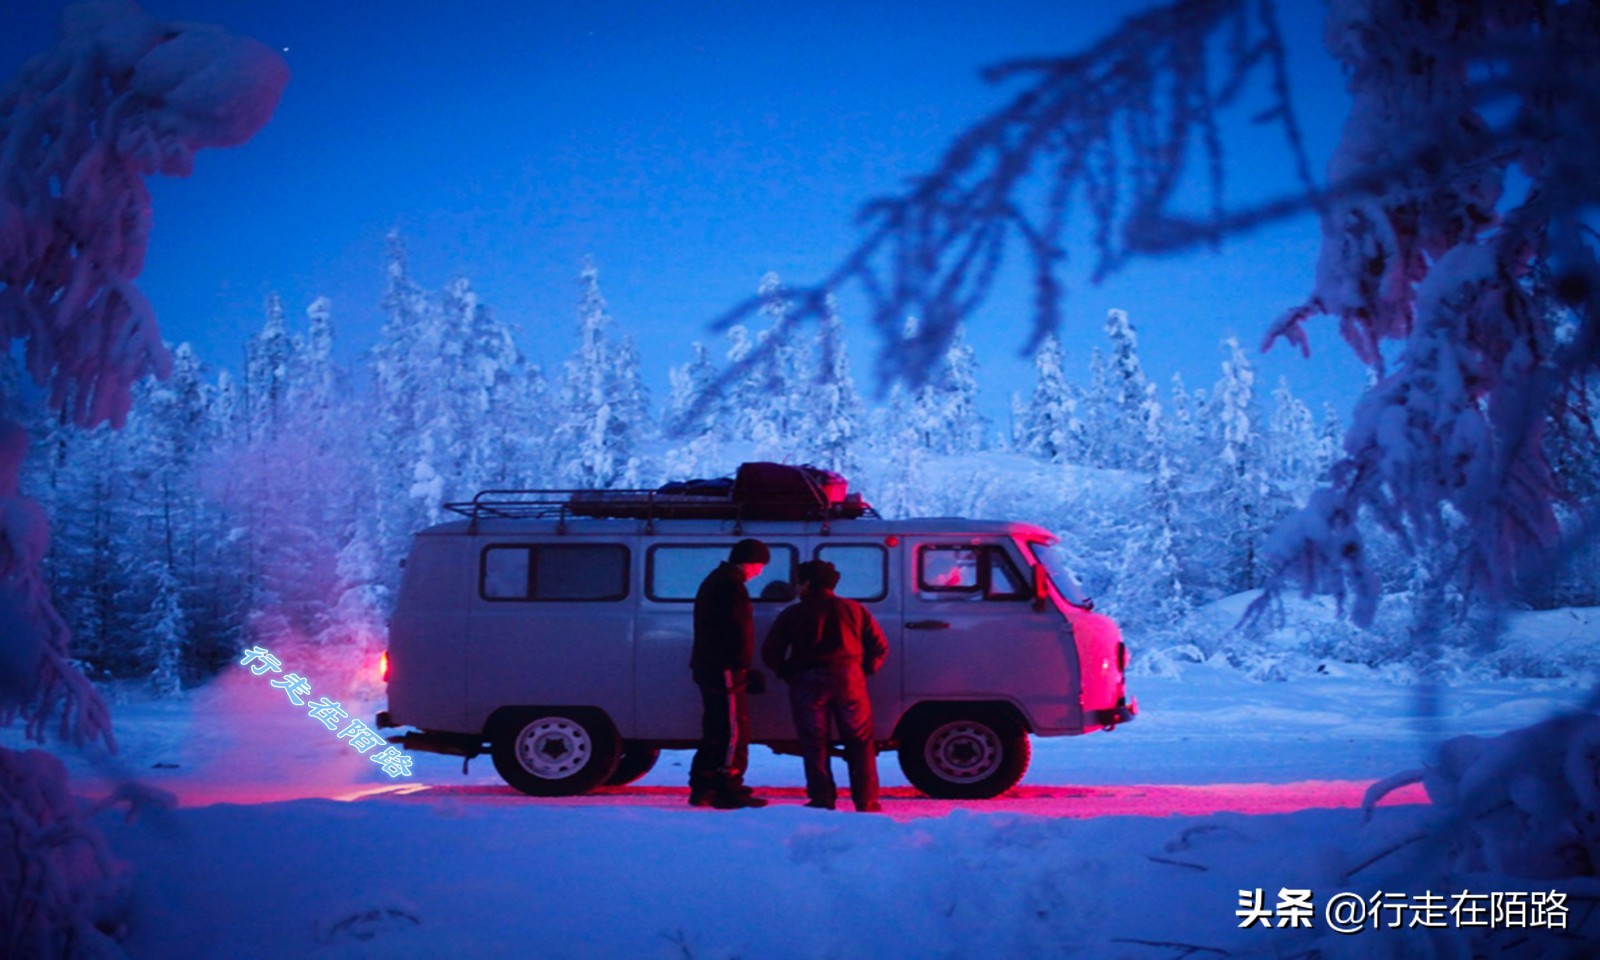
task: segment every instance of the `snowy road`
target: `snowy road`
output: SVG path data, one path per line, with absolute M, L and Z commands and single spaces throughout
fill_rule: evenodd
M 1322 808 L 1358 807 L 1370 781 L 1345 780 L 1263 784 L 1068 786 L 1022 785 L 996 799 L 981 801 L 934 800 L 908 787 L 890 787 L 882 793 L 886 816 L 899 821 L 945 816 L 957 810 L 1073 818 L 1108 816 L 1184 816 L 1231 812 L 1256 814 L 1283 813 Z M 687 788 L 638 786 L 613 788 L 583 797 L 551 799 L 526 797 L 506 786 L 482 785 L 465 786 L 410 784 L 357 791 L 331 798 L 352 801 L 401 798 L 428 803 L 451 802 L 576 809 L 620 806 L 675 810 L 686 808 Z M 759 789 L 775 806 L 804 804 L 804 790 L 793 786 Z M 1383 805 L 1427 802 L 1421 786 L 1409 786 L 1388 796 Z M 841 799 L 841 810 L 848 810 L 848 800 Z M 721 815 L 721 811 L 706 811 L 705 815 Z
M 1270 813 L 1357 806 L 1371 782 L 1422 765 L 1437 737 L 1465 734 L 1493 735 L 1583 703 L 1584 689 L 1521 680 L 1443 691 L 1434 717 L 1417 719 L 1416 690 L 1352 677 L 1255 684 L 1229 671 L 1195 667 L 1180 680 L 1137 680 L 1142 716 L 1111 734 L 1033 740 L 1034 762 L 1020 787 L 991 801 L 933 801 L 911 791 L 892 753 L 880 758 L 889 816 L 900 819 L 942 816 L 956 809 L 1065 817 L 1202 815 L 1217 812 Z M 412 776 L 392 781 L 327 731 L 258 684 L 221 682 L 184 701 L 135 701 L 114 705 L 122 755 L 108 764 L 71 757 L 81 791 L 92 795 L 119 778 L 133 777 L 175 794 L 180 807 L 264 803 L 313 798 L 355 801 L 394 797 L 428 805 L 684 808 L 688 752 L 665 752 L 654 770 L 637 784 L 584 797 L 553 800 L 524 797 L 503 784 L 487 757 L 475 759 L 464 775 L 460 759 L 417 753 Z M 800 761 L 755 748 L 748 781 L 779 805 L 802 803 Z M 1423 802 L 1419 789 L 1392 795 L 1391 802 Z
M 1403 889 L 1405 863 L 1390 856 L 1428 815 L 1414 786 L 1368 822 L 1354 809 L 1370 782 L 1421 764 L 1440 735 L 1494 735 L 1585 702 L 1587 690 L 1529 680 L 1446 690 L 1436 711 L 1418 711 L 1415 690 L 1357 677 L 1252 684 L 1232 672 L 1194 668 L 1180 680 L 1138 680 L 1142 716 L 1113 734 L 1034 740 L 1034 762 L 1021 786 L 995 801 L 932 801 L 912 794 L 891 755 L 882 759 L 886 817 L 802 809 L 800 761 L 753 749 L 749 780 L 774 806 L 728 813 L 685 804 L 686 752 L 669 752 L 639 784 L 578 798 L 528 799 L 501 783 L 489 762 L 418 754 L 412 776 L 394 780 L 268 687 L 225 679 L 183 700 L 112 703 L 122 754 L 111 762 L 69 756 L 76 791 L 98 797 L 123 776 L 171 792 L 181 808 L 128 820 L 112 810 L 97 818 L 118 857 L 130 862 L 139 915 L 126 943 L 131 956 L 173 958 L 465 958 L 522 956 L 668 958 L 932 956 L 994 957 L 1075 955 L 1166 960 L 1172 951 L 1138 944 L 1187 943 L 1235 953 L 1241 889 L 1306 888 L 1318 896 Z M 1330 946 L 1318 929 L 1262 932 L 1248 943 L 1301 953 Z M 1358 955 L 1400 947 L 1398 930 L 1371 934 Z M 1477 878 L 1472 889 L 1529 891 L 1531 880 Z M 382 704 L 347 704 L 355 717 Z

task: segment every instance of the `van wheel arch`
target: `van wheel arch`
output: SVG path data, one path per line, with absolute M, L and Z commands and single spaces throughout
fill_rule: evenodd
M 567 796 L 585 793 L 602 784 L 615 770 L 623 743 L 611 718 L 601 709 L 589 707 L 516 707 L 498 708 L 485 724 L 484 736 L 491 744 L 491 754 L 497 771 L 506 782 L 519 791 L 534 796 Z
M 604 782 L 604 786 L 624 786 L 635 782 L 649 773 L 655 765 L 661 752 L 660 748 L 647 742 L 637 741 L 624 741 L 618 761 L 613 771 Z
M 1020 781 L 1029 766 L 1031 750 L 1026 719 L 1014 705 L 1004 701 L 955 701 L 917 704 L 897 723 L 898 757 L 902 771 L 916 788 L 931 797 L 943 799 L 987 799 L 1000 795 Z

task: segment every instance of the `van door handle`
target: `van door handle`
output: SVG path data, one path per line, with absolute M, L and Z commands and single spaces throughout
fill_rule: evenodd
M 906 629 L 931 630 L 940 630 L 948 628 L 950 625 L 948 622 L 939 620 L 918 620 L 905 623 Z

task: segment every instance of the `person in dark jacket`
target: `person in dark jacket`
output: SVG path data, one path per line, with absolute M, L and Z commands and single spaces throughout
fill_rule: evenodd
M 884 634 L 872 614 L 860 603 L 834 594 L 840 573 L 827 561 L 810 561 L 797 567 L 800 601 L 781 612 L 768 632 L 761 651 L 764 664 L 789 684 L 792 715 L 805 767 L 807 806 L 834 809 L 838 798 L 829 755 L 829 719 L 833 721 L 844 744 L 853 803 L 859 812 L 881 811 L 871 708 L 865 680 L 882 666 L 888 651 Z
M 689 804 L 729 809 L 766 807 L 766 802 L 742 783 L 748 759 L 749 731 L 746 696 L 754 650 L 753 606 L 745 583 L 759 574 L 771 557 L 767 546 L 757 539 L 742 539 L 731 548 L 729 557 L 705 578 L 697 593 L 693 607 L 694 636 L 690 668 L 702 696 L 702 739 L 691 763 Z

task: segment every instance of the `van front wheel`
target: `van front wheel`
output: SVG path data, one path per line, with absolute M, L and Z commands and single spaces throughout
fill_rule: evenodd
M 603 714 L 587 711 L 553 712 L 531 711 L 512 712 L 501 720 L 492 739 L 492 757 L 497 771 L 507 783 L 521 792 L 535 796 L 565 796 L 585 793 L 602 783 L 615 769 L 620 748 L 618 739 L 608 719 Z
M 931 797 L 941 799 L 986 799 L 998 796 L 1020 781 L 1031 760 L 1031 746 L 1026 732 L 1017 722 L 997 712 L 985 711 L 964 712 L 952 711 L 924 716 L 908 726 L 901 739 L 899 760 L 902 771 L 916 788 Z

